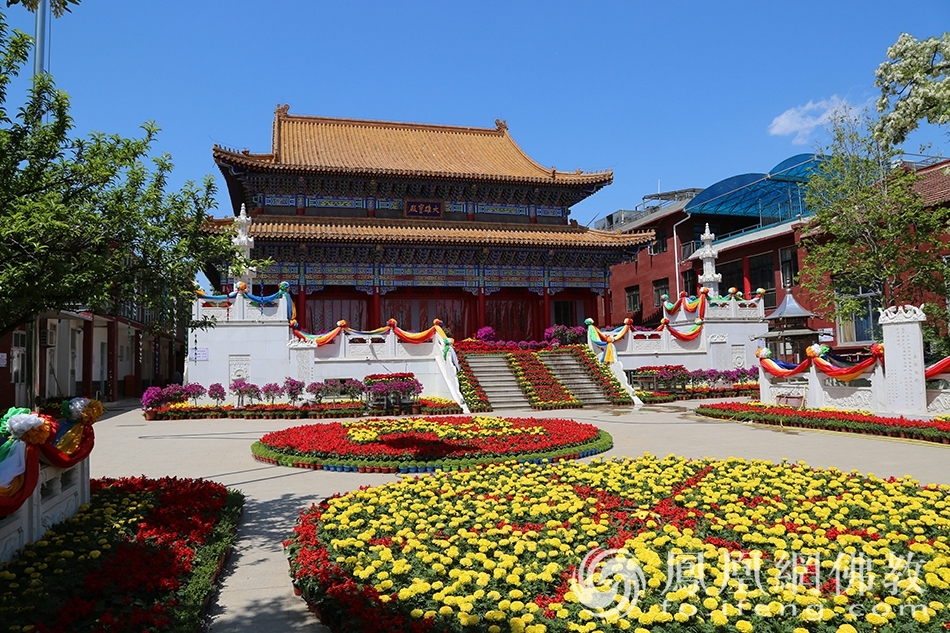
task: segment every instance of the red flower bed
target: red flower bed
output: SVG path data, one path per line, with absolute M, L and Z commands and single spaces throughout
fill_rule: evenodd
M 72 520 L 54 527 L 7 565 L 0 565 L 0 620 L 17 630 L 51 633 L 85 630 L 103 632 L 194 630 L 201 624 L 205 599 L 210 595 L 219 564 L 233 539 L 242 497 L 211 481 L 170 478 L 158 479 L 130 478 L 93 480 L 91 503 L 82 507 Z
M 299 426 L 267 434 L 251 448 L 256 458 L 273 463 L 310 468 L 316 465 L 349 471 L 369 466 L 395 470 L 434 466 L 455 467 L 517 459 L 527 461 L 590 454 L 608 449 L 612 444 L 611 436 L 594 426 L 564 419 L 502 418 L 483 416 L 462 416 L 395 419 L 378 419 Z
M 524 351 L 511 351 L 506 354 L 506 360 L 520 386 L 534 409 L 554 409 L 577 408 L 583 404 L 571 394 L 552 372 L 540 359 L 536 353 Z
M 856 412 L 819 410 L 799 410 L 786 406 L 771 406 L 747 403 L 717 403 L 696 408 L 697 413 L 711 417 L 739 420 L 771 425 L 792 426 L 897 437 L 944 443 L 950 443 L 950 422 L 915 420 L 898 417 L 885 417 Z
M 466 352 L 456 349 L 459 366 L 458 378 L 461 393 L 470 411 L 474 413 L 489 411 L 491 410 L 491 404 L 484 390 L 479 383 L 467 360 Z

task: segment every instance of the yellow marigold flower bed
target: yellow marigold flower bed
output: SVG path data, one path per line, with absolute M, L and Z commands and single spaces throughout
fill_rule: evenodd
M 884 479 L 855 472 L 813 469 L 804 464 L 646 456 L 639 458 L 541 464 L 499 464 L 476 469 L 417 477 L 332 498 L 302 514 L 293 536 L 285 542 L 294 584 L 326 622 L 354 631 L 476 631 L 533 633 L 579 631 L 772 631 L 805 632 L 944 631 L 950 618 L 950 486 L 922 485 L 909 477 Z

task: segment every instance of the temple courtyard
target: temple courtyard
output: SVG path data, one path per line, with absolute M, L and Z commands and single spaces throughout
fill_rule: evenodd
M 252 459 L 250 445 L 266 433 L 288 427 L 288 420 L 254 420 L 232 419 L 146 422 L 138 408 L 110 413 L 96 425 L 97 445 L 91 459 L 92 477 L 150 476 L 203 477 L 242 491 L 247 497 L 238 539 L 222 575 L 219 594 L 210 611 L 210 629 L 213 633 L 307 631 L 325 631 L 308 611 L 304 602 L 293 594 L 281 542 L 290 535 L 299 511 L 332 494 L 397 480 L 401 475 L 316 471 L 268 465 Z M 691 412 L 704 401 L 626 408 L 507 412 L 506 417 L 527 416 L 573 419 L 595 425 L 613 435 L 614 448 L 600 457 L 674 454 L 687 457 L 741 458 L 804 462 L 815 467 L 834 467 L 846 471 L 854 469 L 883 477 L 911 475 L 922 483 L 950 483 L 950 446 L 873 436 L 758 426 L 702 418 Z

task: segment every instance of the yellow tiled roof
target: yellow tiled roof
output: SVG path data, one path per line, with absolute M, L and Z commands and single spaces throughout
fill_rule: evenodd
M 291 115 L 286 105 L 277 107 L 274 122 L 271 154 L 253 154 L 247 151 L 237 152 L 215 145 L 214 155 L 217 160 L 250 168 L 283 171 L 305 171 L 423 177 L 468 179 L 562 185 L 610 184 L 613 176 L 611 169 L 598 172 L 560 171 L 537 164 L 509 136 L 505 121 L 496 121 L 496 128 L 475 128 Z
M 318 242 L 391 243 L 428 245 L 437 244 L 492 246 L 559 247 L 605 250 L 628 248 L 646 243 L 653 239 L 653 230 L 625 234 L 595 230 L 574 226 L 506 224 L 471 222 L 431 222 L 416 220 L 393 221 L 375 218 L 361 219 L 338 219 L 303 216 L 259 216 L 254 217 L 248 235 L 259 240 Z M 216 231 L 231 226 L 233 221 L 229 219 L 217 219 L 209 222 L 209 229 Z

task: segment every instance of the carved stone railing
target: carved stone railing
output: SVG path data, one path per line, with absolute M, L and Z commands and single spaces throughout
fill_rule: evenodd
M 16 512 L 0 519 L 0 562 L 9 562 L 26 543 L 38 540 L 53 526 L 67 520 L 75 514 L 81 505 L 89 502 L 90 498 L 89 476 L 90 478 L 89 459 L 85 460 L 67 469 L 46 465 L 41 466 L 38 482 L 32 495 Z

